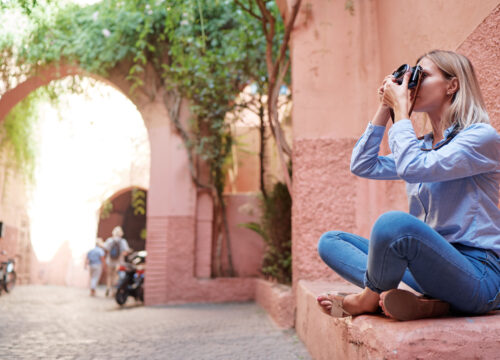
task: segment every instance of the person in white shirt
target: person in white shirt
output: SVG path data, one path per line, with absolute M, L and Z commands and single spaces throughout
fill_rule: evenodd
M 112 237 L 108 238 L 105 242 L 104 247 L 107 253 L 106 257 L 107 273 L 107 278 L 106 297 L 110 294 L 111 290 L 115 288 L 116 283 L 117 279 L 117 269 L 120 263 L 124 262 L 124 258 L 130 251 L 130 249 L 127 240 L 123 236 L 124 234 L 122 229 L 120 226 L 116 226 L 112 231 Z

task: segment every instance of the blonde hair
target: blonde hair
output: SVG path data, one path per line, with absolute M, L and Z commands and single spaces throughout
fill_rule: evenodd
M 451 51 L 439 50 L 432 50 L 419 58 L 417 63 L 424 57 L 430 59 L 439 68 L 446 79 L 457 78 L 459 87 L 456 93 L 452 95 L 451 105 L 442 124 L 444 129 L 454 124 L 458 124 L 458 129 L 462 130 L 475 123 L 489 123 L 489 118 L 474 69 L 470 61 L 465 56 Z
M 116 226 L 112 231 L 112 236 L 115 237 L 122 237 L 124 234 L 122 228 L 120 226 Z

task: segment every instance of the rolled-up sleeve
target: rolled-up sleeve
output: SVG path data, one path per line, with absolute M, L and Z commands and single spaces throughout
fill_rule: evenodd
M 410 120 L 406 119 L 395 123 L 389 131 L 389 145 L 393 154 L 397 173 L 401 178 L 410 183 L 447 181 L 499 170 L 500 138 L 494 128 L 487 124 L 474 124 L 461 131 L 446 145 L 436 150 L 428 151 L 421 150 L 421 145 L 415 134 Z
M 363 134 L 354 147 L 351 158 L 351 164 L 350 166 L 351 172 L 358 176 L 372 179 L 391 180 L 399 179 L 397 174 L 394 160 L 392 155 L 384 156 L 378 156 L 380 148 L 380 144 L 384 135 L 385 127 L 381 126 L 373 125 L 370 123 Z

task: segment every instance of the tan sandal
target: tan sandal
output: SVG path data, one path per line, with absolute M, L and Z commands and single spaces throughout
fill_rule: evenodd
M 435 299 L 418 296 L 411 292 L 400 289 L 391 289 L 385 293 L 382 302 L 382 306 L 385 314 L 389 317 L 402 321 L 414 320 L 426 318 L 438 317 L 449 314 L 450 309 L 450 305 L 442 300 Z
M 336 318 L 340 318 L 353 316 L 343 308 L 343 302 L 345 297 L 352 293 L 334 292 L 328 292 L 317 297 L 318 304 L 322 309 L 322 311 Z M 320 303 L 322 301 L 321 298 L 325 298 L 330 301 L 332 305 L 330 310 L 328 313 L 326 310 Z

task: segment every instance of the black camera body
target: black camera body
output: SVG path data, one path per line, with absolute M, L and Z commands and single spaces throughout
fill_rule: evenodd
M 408 85 L 408 88 L 411 89 L 416 87 L 423 70 L 420 65 L 417 65 L 413 67 L 411 67 L 407 64 L 403 64 L 395 71 L 391 74 L 395 77 L 397 83 L 400 85 L 402 84 L 404 75 L 408 70 L 411 70 L 411 74 Z

